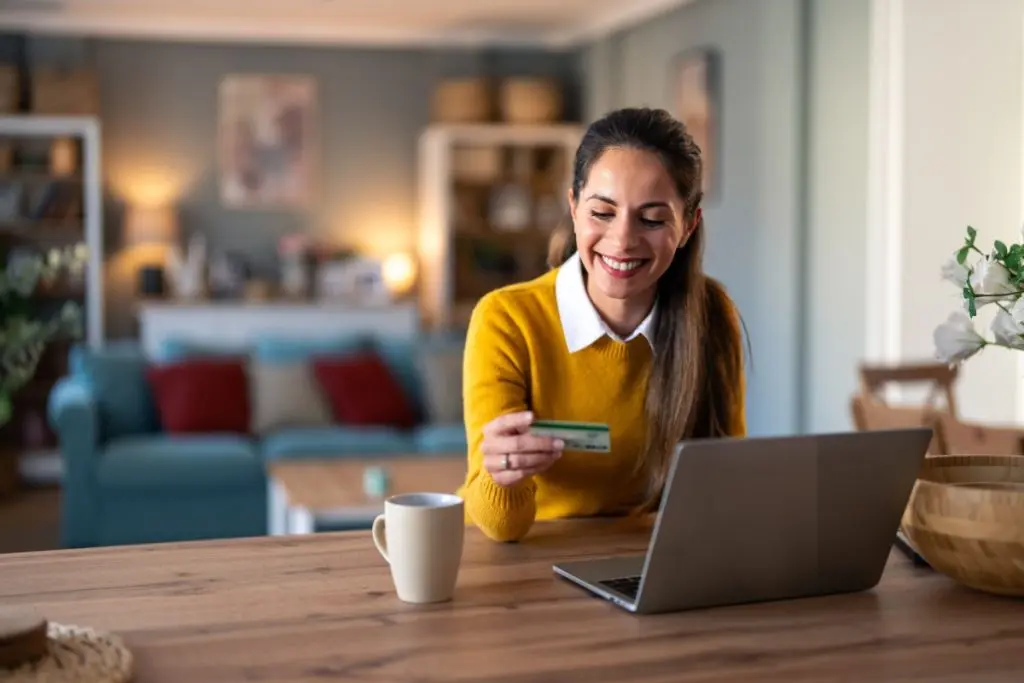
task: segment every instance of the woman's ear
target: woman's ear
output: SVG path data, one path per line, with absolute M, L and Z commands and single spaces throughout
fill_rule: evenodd
M 702 221 L 702 210 L 699 206 L 694 212 L 692 219 L 684 225 L 684 231 L 681 240 L 677 249 L 681 249 L 686 246 L 690 238 Z
M 576 209 L 577 208 L 575 198 L 573 194 L 572 188 L 567 189 L 567 196 L 570 213 L 571 218 L 575 221 L 575 217 Z

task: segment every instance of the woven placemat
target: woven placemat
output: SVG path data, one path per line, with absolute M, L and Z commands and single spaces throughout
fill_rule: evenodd
M 27 663 L 15 668 L 0 669 L 0 683 L 125 683 L 131 679 L 133 658 L 119 637 L 90 628 L 49 622 L 47 654 L 33 662 Z

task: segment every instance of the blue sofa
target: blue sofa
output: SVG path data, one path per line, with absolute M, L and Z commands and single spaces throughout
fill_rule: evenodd
M 115 343 L 97 351 L 75 346 L 69 359 L 69 374 L 58 382 L 49 398 L 49 419 L 59 441 L 63 461 L 61 541 L 65 548 L 265 535 L 268 531 L 268 483 L 266 463 L 280 459 L 375 454 L 455 453 L 467 450 L 463 424 L 433 424 L 422 421 L 411 430 L 337 425 L 313 428 L 284 428 L 264 436 L 224 434 L 171 435 L 163 433 L 145 375 L 149 363 L 168 360 L 167 355 L 180 355 L 181 349 L 150 360 L 135 343 Z M 425 413 L 413 341 L 376 340 L 377 348 L 422 417 Z

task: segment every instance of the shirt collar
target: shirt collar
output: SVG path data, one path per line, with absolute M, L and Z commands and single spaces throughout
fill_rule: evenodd
M 609 329 L 594 306 L 587 292 L 583 276 L 583 268 L 578 252 L 572 255 L 560 268 L 556 276 L 555 291 L 558 310 L 567 346 L 570 353 L 574 353 L 591 345 L 603 336 L 607 336 L 617 341 L 627 342 L 641 335 L 645 337 L 653 349 L 654 337 L 654 323 L 657 307 L 653 307 L 650 313 L 627 338 L 620 337 Z

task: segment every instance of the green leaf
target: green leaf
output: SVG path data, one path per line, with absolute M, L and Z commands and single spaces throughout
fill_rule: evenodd
M 1008 250 L 1006 246 L 1002 241 L 996 240 L 994 244 L 996 256 L 1001 259 L 1005 259 L 1008 254 Z
M 961 265 L 963 265 L 970 250 L 970 246 L 964 246 L 957 252 L 956 257 L 957 262 Z
M 4 426 L 11 419 L 12 413 L 12 406 L 10 397 L 4 393 L 0 395 L 0 426 Z
M 973 245 L 976 238 L 977 233 L 975 229 L 971 226 L 967 226 L 968 244 Z

